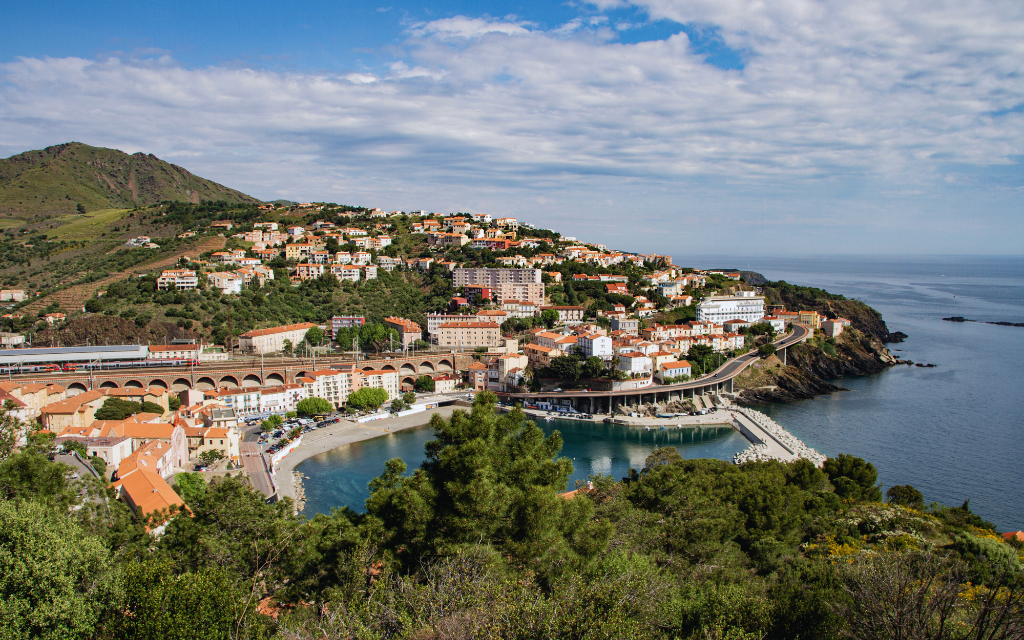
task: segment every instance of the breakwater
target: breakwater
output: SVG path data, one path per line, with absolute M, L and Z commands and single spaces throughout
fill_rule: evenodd
M 733 458 L 735 464 L 753 461 L 778 460 L 788 462 L 806 458 L 819 468 L 828 457 L 808 446 L 765 414 L 753 409 L 734 407 L 732 410 L 738 429 L 752 443 L 748 448 L 735 454 Z

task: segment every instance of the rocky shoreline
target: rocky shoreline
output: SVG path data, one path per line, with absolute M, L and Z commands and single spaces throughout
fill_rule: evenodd
M 796 344 L 788 350 L 786 364 L 775 358 L 767 359 L 755 364 L 753 369 L 769 367 L 769 371 L 760 375 L 752 369 L 737 379 L 740 389 L 735 401 L 743 405 L 761 405 L 769 403 L 788 403 L 846 390 L 830 381 L 850 376 L 861 376 L 874 374 L 896 365 L 912 365 L 916 363 L 895 357 L 878 337 L 851 329 L 838 338 L 832 346 L 835 355 L 828 354 L 818 345 L 811 343 Z

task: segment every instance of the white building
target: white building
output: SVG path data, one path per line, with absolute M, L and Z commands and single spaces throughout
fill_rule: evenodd
M 298 345 L 305 337 L 307 331 L 317 325 L 310 323 L 297 323 L 299 324 L 287 325 L 250 331 L 243 334 L 239 337 L 239 348 L 244 352 L 257 354 L 278 352 L 282 350 L 286 339 L 293 345 Z
M 610 359 L 613 355 L 613 342 L 610 337 L 594 333 L 590 334 L 577 336 L 577 344 L 582 350 L 586 357 L 596 356 L 606 360 Z
M 260 399 L 260 413 L 285 413 L 289 411 L 294 411 L 298 402 L 308 397 L 307 387 L 301 383 L 295 383 L 274 387 L 261 388 Z
M 173 289 L 184 290 L 192 290 L 197 288 L 198 284 L 198 278 L 196 272 L 188 269 L 180 270 L 164 270 L 157 280 L 157 288 L 163 290 Z
M 651 374 L 654 363 L 650 357 L 642 353 L 635 351 L 620 353 L 618 368 L 628 374 Z
M 242 289 L 243 279 L 234 273 L 228 272 L 215 272 L 208 274 L 207 278 L 211 286 L 222 291 L 225 294 L 240 294 Z
M 698 304 L 696 308 L 698 321 L 721 324 L 728 320 L 737 319 L 755 323 L 764 317 L 764 298 L 748 291 L 741 291 L 733 296 L 708 296 Z

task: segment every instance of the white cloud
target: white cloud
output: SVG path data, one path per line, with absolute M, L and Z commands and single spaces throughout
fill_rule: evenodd
M 470 18 L 462 16 L 414 24 L 409 30 L 411 34 L 421 37 L 433 36 L 446 39 L 457 38 L 471 39 L 480 37 L 487 34 L 496 33 L 512 36 L 528 35 L 532 32 L 524 26 L 515 22 L 491 20 L 480 18 Z
M 730 222 L 756 228 L 780 246 L 801 247 L 820 220 L 821 234 L 837 226 L 861 221 L 863 229 L 920 229 L 933 206 L 955 207 L 1004 222 L 1002 243 L 1019 227 L 1019 188 L 979 211 L 978 199 L 991 197 L 979 171 L 962 171 L 957 166 L 999 166 L 1024 153 L 1021 19 L 1003 2 L 924 5 L 784 0 L 777 2 L 652 0 L 642 6 L 653 17 L 716 26 L 727 44 L 750 53 L 744 70 L 722 70 L 704 63 L 683 33 L 662 41 L 625 44 L 606 41 L 595 29 L 610 31 L 604 22 L 580 19 L 546 33 L 513 19 L 453 17 L 410 28 L 405 57 L 378 73 L 292 74 L 218 67 L 187 69 L 164 57 L 152 62 L 115 59 L 24 59 L 0 66 L 0 149 L 12 152 L 68 140 L 143 150 L 172 159 L 189 158 L 189 169 L 255 194 L 351 203 L 517 213 L 519 203 L 544 198 L 543 216 L 573 225 L 576 215 L 605 240 L 671 242 L 689 237 L 691 225 L 673 235 L 675 220 Z M 644 211 L 645 227 L 663 229 L 654 239 L 634 229 L 624 233 L 619 218 L 624 205 Z M 966 190 L 963 203 L 944 196 L 950 175 Z M 845 226 L 843 242 L 857 242 L 856 225 Z M 772 235 L 776 226 L 790 227 L 785 235 Z

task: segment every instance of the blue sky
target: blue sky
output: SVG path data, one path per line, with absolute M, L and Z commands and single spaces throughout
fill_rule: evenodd
M 258 197 L 318 200 L 406 209 L 476 211 L 508 215 L 629 250 L 685 253 L 1021 253 L 1024 248 L 1024 68 L 1024 11 L 1017 1 L 879 3 L 799 0 L 596 0 L 592 2 L 422 2 L 162 3 L 161 2 L 23 3 L 7 8 L 0 48 L 0 156 L 71 140 L 156 155 Z

